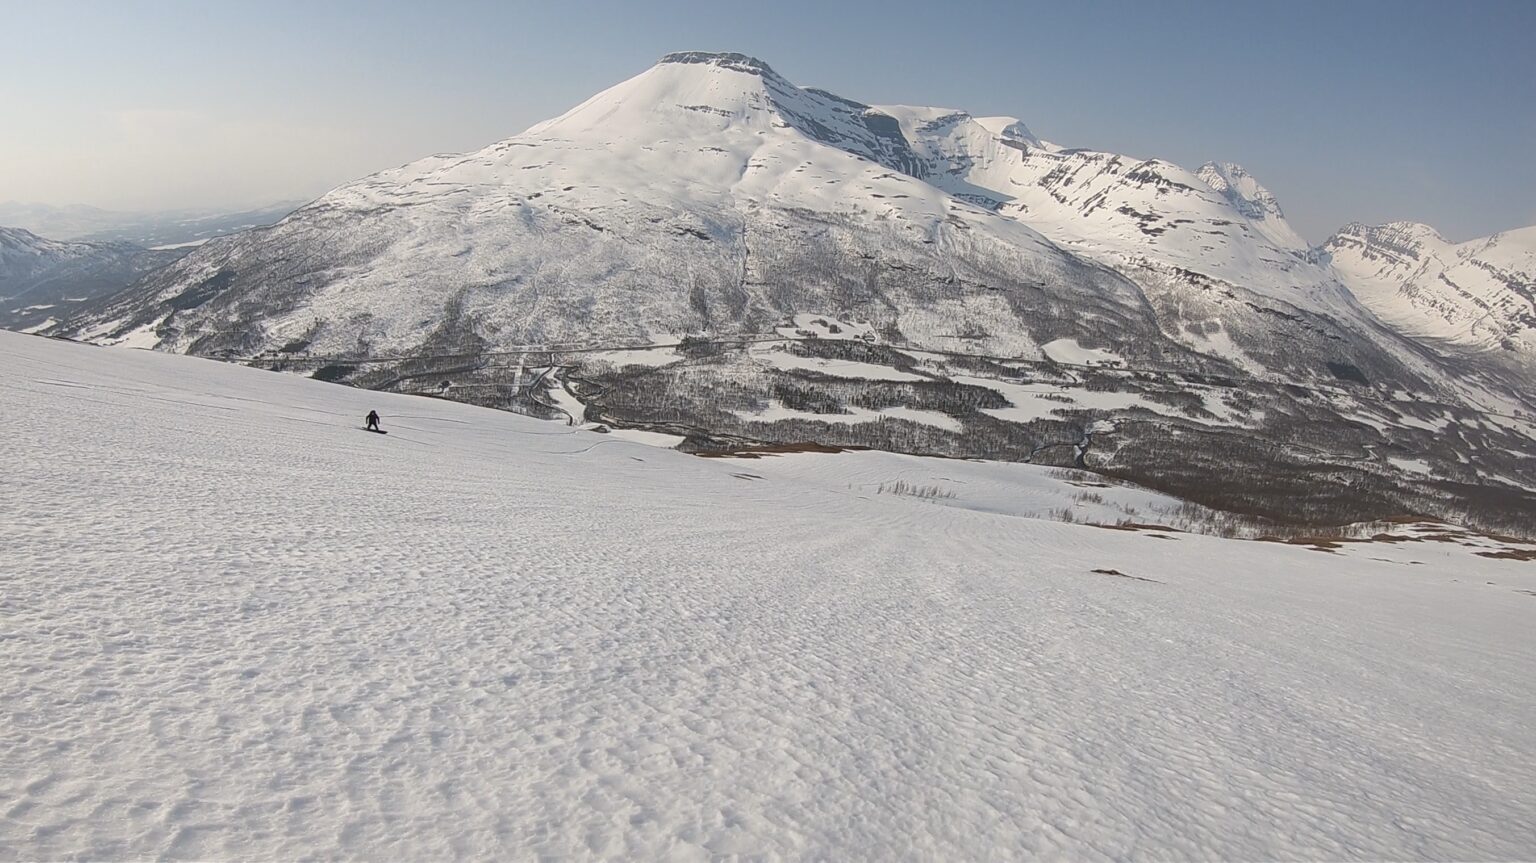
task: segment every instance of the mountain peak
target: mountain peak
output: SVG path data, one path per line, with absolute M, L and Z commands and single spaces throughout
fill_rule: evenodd
M 1021 120 L 1013 117 L 999 116 L 995 117 L 980 117 L 974 118 L 975 122 L 983 128 L 1005 141 L 1019 143 L 1036 147 L 1041 146 L 1041 142 Z
M 1247 217 L 1261 220 L 1267 217 L 1283 219 L 1284 215 L 1274 195 L 1239 164 L 1225 161 L 1210 161 L 1201 166 L 1197 173 L 1199 178 L 1224 196 Z
M 1434 227 L 1414 221 L 1402 220 L 1383 224 L 1380 228 L 1411 236 L 1420 239 L 1432 239 L 1445 243 L 1449 242 Z
M 1288 224 L 1276 197 L 1241 165 L 1226 161 L 1210 161 L 1201 166 L 1196 173 L 1197 177 L 1224 198 L 1242 216 L 1261 226 L 1266 236 L 1278 246 L 1299 253 L 1307 249 L 1308 245 Z
M 1351 239 L 1366 241 L 1388 247 L 1413 248 L 1428 242 L 1443 246 L 1451 245 L 1434 227 L 1411 221 L 1395 221 L 1373 226 L 1362 222 L 1352 222 L 1341 227 L 1324 245 L 1336 245 Z
M 739 72 L 778 77 L 776 72 L 766 63 L 754 57 L 734 52 L 683 51 L 666 54 L 658 61 L 657 65 L 677 64 L 681 65 L 696 64 L 717 66 Z

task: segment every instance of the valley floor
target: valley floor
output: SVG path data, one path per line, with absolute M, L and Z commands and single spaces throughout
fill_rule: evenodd
M 952 481 L 985 484 L 982 506 L 869 489 L 885 462 L 705 459 L 456 403 L 363 391 L 201 360 L 0 333 L 0 654 L 0 857 L 8 859 L 586 857 L 700 859 L 721 855 L 884 860 L 1002 858 L 1533 859 L 1536 841 L 1536 563 L 1481 557 L 1458 543 L 1356 544 L 1334 551 L 1179 534 L 1154 535 L 1021 518 L 977 464 L 958 461 Z M 387 437 L 360 429 L 369 408 L 383 415 Z

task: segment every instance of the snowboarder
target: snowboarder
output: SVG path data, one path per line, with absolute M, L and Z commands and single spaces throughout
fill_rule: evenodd
M 380 431 L 379 426 L 379 422 L 380 418 L 376 411 L 370 410 L 365 419 L 367 429 L 373 431 Z

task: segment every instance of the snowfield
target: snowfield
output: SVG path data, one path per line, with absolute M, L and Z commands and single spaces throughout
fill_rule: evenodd
M 1450 542 L 1357 543 L 1334 550 L 1047 522 L 1018 516 L 999 490 L 1044 480 L 956 461 L 947 501 L 870 490 L 871 476 L 931 481 L 911 463 L 823 454 L 824 462 L 708 459 L 463 404 L 358 390 L 191 358 L 0 333 L 0 507 L 7 527 L 0 541 L 0 858 L 180 859 L 705 858 L 730 855 L 830 859 L 1533 859 L 1536 833 L 1536 567 Z M 381 412 L 387 437 L 360 429 L 369 408 Z M 961 506 L 966 481 L 985 487 L 977 506 Z

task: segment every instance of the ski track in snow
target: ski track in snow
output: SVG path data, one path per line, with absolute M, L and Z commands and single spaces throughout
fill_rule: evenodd
M 1536 855 L 1536 599 L 1536 568 L 1438 544 L 1351 547 L 1341 554 L 1185 535 L 1175 540 L 963 510 L 889 495 L 858 496 L 753 471 L 753 461 L 707 460 L 458 404 L 357 390 L 205 361 L 0 333 L 0 509 L 7 517 L 0 553 L 0 858 L 438 859 L 448 857 L 960 859 L 1306 858 L 1529 859 Z M 360 432 L 368 408 L 381 412 L 388 437 Z

